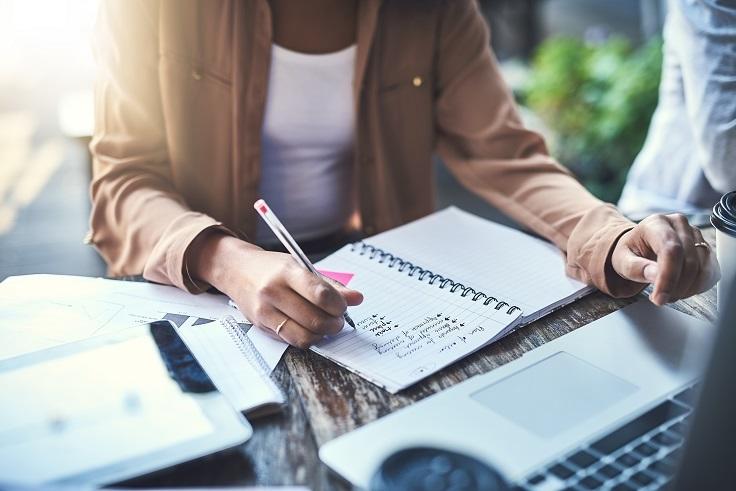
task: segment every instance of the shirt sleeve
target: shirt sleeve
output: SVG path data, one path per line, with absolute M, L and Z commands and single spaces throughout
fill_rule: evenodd
M 610 254 L 621 235 L 635 226 L 622 216 L 613 205 L 604 203 L 592 196 L 568 171 L 549 156 L 543 138 L 522 125 L 512 95 L 502 79 L 489 43 L 489 30 L 474 1 L 470 0 L 445 1 L 445 11 L 442 16 L 438 49 L 437 99 L 435 116 L 438 133 L 437 150 L 449 169 L 465 187 L 486 200 L 528 228 L 551 241 L 565 253 L 567 274 L 589 284 L 612 296 L 630 296 L 640 291 L 645 285 L 624 280 L 610 268 Z
M 230 233 L 220 222 L 204 214 L 191 210 L 174 186 L 168 156 L 158 80 L 158 2 L 151 0 L 107 0 L 101 3 L 95 37 L 98 74 L 95 89 L 95 129 L 90 148 L 93 158 L 91 230 L 91 241 L 106 260 L 111 275 L 142 275 L 148 280 L 173 285 L 191 292 L 201 291 L 209 286 L 194 280 L 188 274 L 186 262 L 189 247 L 196 237 L 206 230 L 217 229 Z

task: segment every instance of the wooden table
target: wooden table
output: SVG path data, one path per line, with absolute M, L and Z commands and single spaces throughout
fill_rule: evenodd
M 317 450 L 320 445 L 340 435 L 473 376 L 484 373 L 519 357 L 526 352 L 636 301 L 647 301 L 645 293 L 630 299 L 616 300 L 597 292 L 561 309 L 458 362 L 397 395 L 392 395 L 311 352 L 290 348 L 274 372 L 274 377 L 289 399 L 288 408 L 281 414 L 253 421 L 254 434 L 251 440 L 238 449 L 172 468 L 155 475 L 137 479 L 124 484 L 134 486 L 295 485 L 305 485 L 314 490 L 337 490 L 352 489 L 348 483 L 332 473 L 318 459 Z M 713 289 L 687 300 L 674 303 L 672 307 L 700 318 L 713 319 L 716 308 L 716 295 Z M 705 229 L 704 235 L 714 248 L 715 235 L 713 229 Z

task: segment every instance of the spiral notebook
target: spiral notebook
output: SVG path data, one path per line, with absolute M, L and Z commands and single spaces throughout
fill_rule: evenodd
M 237 410 L 245 413 L 250 417 L 257 417 L 279 410 L 285 402 L 284 395 L 269 376 L 271 370 L 251 341 L 244 330 L 251 327 L 238 324 L 232 316 L 226 316 L 214 322 L 200 323 L 193 317 L 179 327 L 177 332 L 218 389 L 229 403 Z
M 320 269 L 341 273 L 350 278 L 349 286 L 362 292 L 366 300 L 359 306 L 350 308 L 350 315 L 356 323 L 355 331 L 349 328 L 313 347 L 314 351 L 393 393 L 405 388 L 538 318 L 589 293 L 593 288 L 565 276 L 563 255 L 553 246 L 539 239 L 451 207 L 400 227 L 345 247 L 318 263 Z

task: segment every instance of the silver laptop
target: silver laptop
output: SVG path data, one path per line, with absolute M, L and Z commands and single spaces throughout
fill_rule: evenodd
M 320 449 L 321 460 L 356 486 L 366 488 L 373 474 L 383 460 L 398 449 L 419 446 L 437 447 L 468 454 L 495 467 L 510 481 L 525 489 L 655 489 L 663 486 L 675 465 L 675 450 L 681 446 L 696 380 L 701 374 L 716 329 L 711 325 L 668 307 L 658 308 L 643 300 L 548 343 L 487 374 L 480 375 L 325 444 Z

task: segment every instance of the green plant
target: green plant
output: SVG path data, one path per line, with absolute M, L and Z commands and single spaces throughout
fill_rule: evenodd
M 595 46 L 578 39 L 566 38 L 554 38 L 544 42 L 534 56 L 530 81 L 522 94 L 523 102 L 539 115 L 556 135 L 550 145 L 553 154 L 572 169 L 584 185 L 601 199 L 614 202 L 618 199 L 629 167 L 643 144 L 652 114 L 656 106 L 661 68 L 661 40 L 656 39 L 635 50 L 625 39 L 613 38 Z

